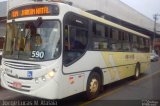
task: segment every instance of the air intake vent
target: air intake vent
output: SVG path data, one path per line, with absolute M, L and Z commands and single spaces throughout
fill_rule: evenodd
M 20 63 L 20 62 L 4 61 L 4 65 L 10 67 L 11 68 L 23 70 L 32 70 L 41 69 L 41 66 L 37 64 L 21 63 L 23 62 Z

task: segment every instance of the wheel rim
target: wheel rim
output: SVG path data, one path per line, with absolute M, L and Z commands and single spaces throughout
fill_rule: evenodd
M 92 80 L 90 84 L 90 92 L 92 93 L 96 93 L 98 89 L 99 84 L 97 79 L 92 79 Z

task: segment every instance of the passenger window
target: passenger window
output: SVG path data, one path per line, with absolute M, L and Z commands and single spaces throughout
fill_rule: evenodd
M 149 40 L 145 38 L 143 38 L 144 42 L 144 52 L 149 52 L 150 47 Z
M 144 43 L 145 43 L 142 37 L 140 37 L 139 40 L 139 45 L 140 43 L 139 50 L 140 52 L 144 52 Z
M 110 41 L 110 45 L 111 43 L 110 50 L 113 51 L 121 51 L 121 41 L 119 40 L 120 36 L 119 35 L 119 31 L 117 29 L 111 28 L 110 31 L 110 39 L 109 37 Z
M 134 52 L 138 52 L 138 38 L 135 34 L 133 37 L 133 38 L 132 51 Z
M 122 42 L 123 51 L 125 51 L 126 52 L 131 50 L 129 39 L 129 34 L 128 33 L 124 33 L 123 38 L 123 44 Z
M 108 46 L 107 38 L 108 36 L 108 27 L 106 27 L 103 25 L 99 23 L 93 23 L 93 29 L 92 27 L 93 32 L 91 33 L 93 33 L 92 38 L 92 49 L 95 50 L 107 50 Z

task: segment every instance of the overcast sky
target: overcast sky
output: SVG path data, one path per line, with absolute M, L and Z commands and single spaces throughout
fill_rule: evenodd
M 0 2 L 3 1 L 8 1 L 6 0 L 0 0 Z
M 153 15 L 158 13 L 159 15 L 160 13 L 160 0 L 120 0 L 123 2 L 136 10 L 148 17 L 153 20 Z M 160 16 L 157 18 L 159 18 L 158 22 L 160 23 Z M 5 0 L 0 0 L 0 2 L 3 1 L 7 1 Z

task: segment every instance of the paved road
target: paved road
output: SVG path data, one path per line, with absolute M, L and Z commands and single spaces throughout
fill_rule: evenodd
M 112 106 L 141 106 L 143 105 L 141 104 L 153 103 L 154 106 L 159 106 L 160 104 L 160 102 L 154 100 L 160 100 L 160 82 L 159 84 L 160 78 L 160 60 L 159 62 L 155 62 L 151 64 L 151 68 L 144 74 L 142 75 L 140 79 L 136 80 L 136 81 L 130 78 L 105 86 L 105 88 L 103 92 L 101 93 L 99 97 L 91 101 L 85 101 L 83 98 L 82 94 L 79 94 L 62 100 L 56 101 L 50 101 L 42 100 L 37 98 L 26 96 L 23 95 L 18 93 L 6 90 L 7 89 L 0 88 L 0 100 L 4 100 L 5 101 L 1 101 L 1 105 L 9 105 L 15 103 L 13 102 L 19 100 L 24 101 L 19 103 L 20 104 L 22 104 L 25 100 L 25 103 L 30 103 L 30 105 L 36 104 L 38 100 L 38 104 L 41 105 L 51 105 L 74 106 L 80 105 L 83 106 L 107 106 L 105 105 Z M 8 101 L 8 100 L 12 100 L 13 101 Z M 147 106 L 148 105 L 144 105 L 142 106 Z

